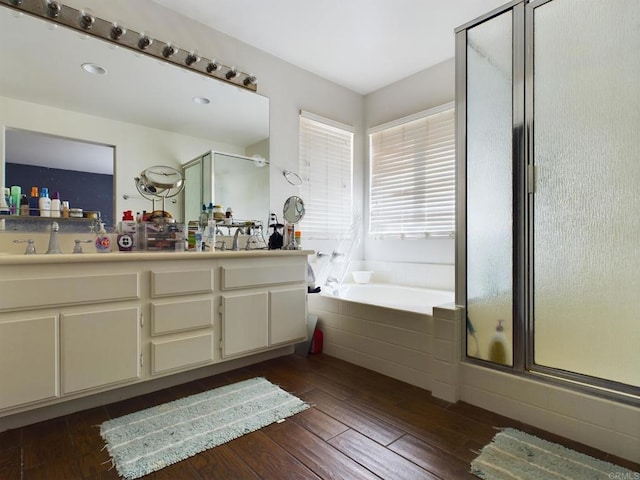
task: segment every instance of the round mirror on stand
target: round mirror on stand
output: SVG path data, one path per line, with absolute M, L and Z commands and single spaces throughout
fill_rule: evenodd
M 286 244 L 283 248 L 289 250 L 296 250 L 302 248 L 296 239 L 295 232 L 295 225 L 301 221 L 305 214 L 305 208 L 303 200 L 297 196 L 291 196 L 285 201 L 283 209 L 283 215 L 286 222 L 286 236 L 285 240 Z
M 169 213 L 165 209 L 165 199 L 177 196 L 184 189 L 184 180 L 181 172 L 172 167 L 166 166 L 153 166 L 144 170 L 139 176 L 134 179 L 137 190 L 144 198 L 152 201 L 154 210 L 150 215 L 152 220 L 170 222 L 174 221 Z M 155 210 L 155 200 L 162 199 L 162 210 Z

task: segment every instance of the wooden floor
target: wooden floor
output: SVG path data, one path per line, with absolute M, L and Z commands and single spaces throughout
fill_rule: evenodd
M 21 428 L 0 433 L 0 480 L 25 480 L 118 479 L 117 472 L 112 468 L 97 426 L 105 420 L 192 394 L 256 376 L 263 376 L 314 406 L 278 424 L 274 424 L 144 477 L 148 479 L 189 480 L 225 479 L 394 479 L 475 479 L 467 470 L 477 451 L 497 433 L 494 427 L 513 426 L 599 458 L 637 470 L 639 466 L 541 431 L 464 403 L 448 404 L 433 398 L 428 392 L 328 356 L 316 355 L 307 358 L 291 355 L 154 393 Z

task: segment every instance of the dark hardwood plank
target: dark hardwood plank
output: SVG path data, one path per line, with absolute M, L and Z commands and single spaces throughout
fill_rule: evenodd
M 469 472 L 469 462 L 463 461 L 444 451 L 410 435 L 406 435 L 390 445 L 389 449 L 397 453 L 408 460 L 443 479 L 449 479 L 472 480 L 477 478 Z
M 66 479 L 79 477 L 80 474 L 75 465 L 73 444 L 68 430 L 66 416 L 31 425 L 23 429 L 23 466 L 25 479 L 54 478 Z
M 361 434 L 352 430 L 348 430 L 328 442 L 346 455 L 357 461 L 366 468 L 383 479 L 402 480 L 413 480 L 417 479 L 432 480 L 442 480 L 417 465 Z
M 294 422 L 285 421 L 263 429 L 266 435 L 301 462 L 322 479 L 333 480 L 372 479 L 380 479 L 355 461 L 340 452 Z
M 20 479 L 21 465 L 21 455 L 22 449 L 18 444 L 17 446 L 10 448 L 3 448 L 0 452 L 0 479 Z
M 257 431 L 243 436 L 233 441 L 228 444 L 231 448 L 261 479 L 268 480 L 281 480 L 284 478 L 289 478 L 299 480 L 317 480 L 320 478 L 312 472 L 299 461 L 271 440 L 261 431 Z
M 447 412 L 447 410 L 438 404 L 427 404 L 401 402 L 395 405 L 379 405 L 375 406 L 370 402 L 363 403 L 361 399 L 352 399 L 348 401 L 357 408 L 365 409 L 373 418 L 378 418 L 395 426 L 400 429 L 429 443 L 439 446 L 445 450 L 455 452 L 462 452 L 470 438 L 464 431 L 473 428 L 468 425 L 460 428 L 460 423 L 467 421 L 475 424 L 476 435 L 472 438 L 482 445 L 488 443 L 496 432 L 495 428 Z
M 7 449 L 11 449 L 22 446 L 22 429 L 12 429 L 0 433 L 0 451 Z
M 366 413 L 319 390 L 313 390 L 301 396 L 302 399 L 315 406 L 320 410 L 344 424 L 383 445 L 387 445 L 401 437 L 405 433 L 398 428 Z
M 208 480 L 250 480 L 259 479 L 258 475 L 244 462 L 234 452 L 227 443 L 206 451 L 189 459 L 189 461 L 202 478 Z
M 73 447 L 76 465 L 82 477 L 89 477 L 108 470 L 111 466 L 109 454 L 104 447 L 104 441 L 100 435 L 100 424 L 110 418 L 105 407 L 100 407 L 68 415 L 67 418 L 67 426 Z
M 310 408 L 290 418 L 290 420 L 298 424 L 311 432 L 323 440 L 327 440 L 347 430 L 348 427 L 316 408 Z

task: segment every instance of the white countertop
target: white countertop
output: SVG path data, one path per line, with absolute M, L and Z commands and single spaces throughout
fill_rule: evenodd
M 71 263 L 110 262 L 125 262 L 143 260 L 178 260 L 211 259 L 266 257 L 305 256 L 314 254 L 315 250 L 243 250 L 241 251 L 188 252 L 123 252 L 95 253 L 67 254 L 38 254 L 34 255 L 14 254 L 0 254 L 0 265 L 21 265 Z

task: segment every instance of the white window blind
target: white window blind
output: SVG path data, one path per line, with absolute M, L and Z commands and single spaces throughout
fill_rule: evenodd
M 371 129 L 369 133 L 370 147 L 370 163 L 369 234 L 379 237 L 425 238 L 431 236 L 452 236 L 455 229 L 455 117 L 453 105 L 449 104 L 396 122 Z
M 299 137 L 300 147 L 300 174 L 303 180 L 299 193 L 305 204 L 306 214 L 299 227 L 304 238 L 317 239 L 340 239 L 350 227 L 352 220 L 352 175 L 353 153 L 353 132 L 351 127 L 302 111 L 300 115 L 299 123 L 300 127 Z

